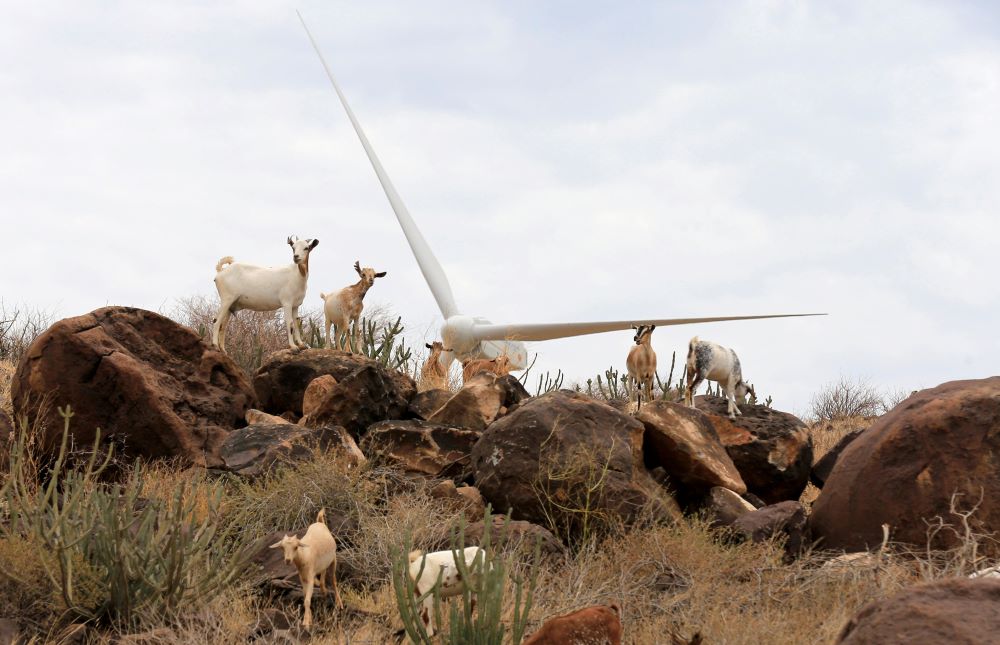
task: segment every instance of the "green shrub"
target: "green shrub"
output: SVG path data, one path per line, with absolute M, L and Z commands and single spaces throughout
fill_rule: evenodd
M 223 491 L 220 483 L 180 481 L 168 502 L 144 499 L 143 469 L 137 464 L 123 483 L 101 483 L 100 476 L 113 455 L 110 450 L 99 458 L 99 432 L 89 458 L 78 470 L 66 467 L 71 412 L 60 410 L 65 425 L 60 448 L 41 486 L 36 482 L 27 453 L 28 433 L 24 423 L 9 452 L 9 475 L 0 490 L 0 501 L 8 513 L 8 522 L 0 522 L 0 536 L 11 542 L 24 540 L 46 555 L 40 561 L 45 574 L 42 580 L 20 581 L 24 584 L 48 584 L 57 591 L 66 609 L 73 615 L 86 620 L 128 625 L 148 616 L 171 616 L 195 606 L 233 582 L 244 567 L 247 550 L 234 535 L 219 532 L 218 511 Z M 210 486 L 209 513 L 198 513 L 199 496 L 192 489 L 195 485 Z

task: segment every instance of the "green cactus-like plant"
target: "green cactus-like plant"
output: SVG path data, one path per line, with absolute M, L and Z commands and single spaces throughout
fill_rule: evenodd
M 449 604 L 446 624 L 442 622 L 443 606 L 439 591 L 440 577 L 432 588 L 421 594 L 416 593 L 415 584 L 409 573 L 410 539 L 406 539 L 402 548 L 393 553 L 393 584 L 397 607 L 406 632 L 412 642 L 423 645 L 438 642 L 450 645 L 518 645 L 524 636 L 537 582 L 538 569 L 536 565 L 541 543 L 536 541 L 533 561 L 525 575 L 515 573 L 511 556 L 503 556 L 496 548 L 505 543 L 509 532 L 509 518 L 504 521 L 497 545 L 492 545 L 490 529 L 485 530 L 480 546 L 482 550 L 470 566 L 464 561 L 465 525 L 464 518 L 452 533 L 451 546 L 458 572 L 465 584 L 464 592 Z M 428 598 L 433 598 L 434 622 L 441 634 L 430 637 L 420 615 L 421 604 Z M 508 600 L 513 603 L 512 624 L 504 625 L 502 618 Z M 483 522 L 486 527 L 492 526 L 491 509 L 487 507 Z M 513 587 L 511 596 L 507 592 L 508 580 Z M 423 562 L 417 577 L 423 574 Z
M 178 483 L 169 502 L 145 501 L 143 471 L 137 465 L 123 483 L 104 483 L 99 479 L 114 454 L 112 447 L 102 453 L 98 431 L 89 457 L 81 468 L 70 468 L 67 462 L 71 409 L 59 410 L 65 422 L 59 451 L 46 474 L 47 483 L 38 486 L 29 467 L 27 426 L 23 422 L 8 454 L 9 476 L 0 488 L 0 501 L 7 512 L 7 522 L 0 522 L 0 536 L 29 540 L 52 556 L 42 560 L 49 583 L 58 591 L 67 609 L 81 619 L 127 625 L 148 615 L 172 615 L 218 593 L 242 572 L 248 552 L 236 535 L 219 533 L 218 512 L 223 492 L 221 483 L 208 484 L 208 511 L 199 519 L 196 509 L 198 502 L 191 482 Z M 32 585 L 39 581 L 20 581 Z

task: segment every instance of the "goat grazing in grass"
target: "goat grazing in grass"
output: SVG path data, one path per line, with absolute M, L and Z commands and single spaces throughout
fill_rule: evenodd
M 282 308 L 290 348 L 294 349 L 306 347 L 297 324 L 298 311 L 304 299 L 309 271 L 309 254 L 319 243 L 318 239 L 299 240 L 290 236 L 287 241 L 293 252 L 293 264 L 280 267 L 264 267 L 243 263 L 236 263 L 231 256 L 223 257 L 216 265 L 216 275 L 214 279 L 220 298 L 220 309 L 213 323 L 212 345 L 224 351 L 226 330 L 231 313 L 244 309 L 256 311 L 271 311 Z
M 599 605 L 588 607 L 563 615 L 548 619 L 534 634 L 522 641 L 522 645 L 579 645 L 583 644 L 608 645 L 620 645 L 623 632 L 620 616 L 621 612 L 617 604 Z
M 385 277 L 387 272 L 376 272 L 370 267 L 361 268 L 359 261 L 355 261 L 354 268 L 360 277 L 359 282 L 334 293 L 320 294 L 324 302 L 326 348 L 331 347 L 331 325 L 334 329 L 334 340 L 333 345 L 338 349 L 345 349 L 346 339 L 341 341 L 341 335 L 350 333 L 353 347 L 358 348 L 357 340 L 359 321 L 364 306 L 363 301 L 366 294 L 373 284 L 375 279 Z M 353 322 L 353 330 L 349 326 Z
M 506 354 L 502 354 L 494 359 L 476 359 L 468 360 L 463 363 L 463 383 L 467 381 L 480 372 L 485 371 L 490 372 L 499 376 L 506 376 L 511 371 L 510 360 Z
M 756 396 L 753 386 L 743 380 L 739 358 L 733 350 L 709 341 L 699 340 L 697 335 L 690 340 L 686 364 L 686 378 L 688 382 L 685 393 L 685 403 L 694 409 L 694 390 L 706 379 L 720 384 L 726 393 L 728 416 L 732 418 L 741 413 L 736 402 L 737 396 L 742 403 L 748 392 L 754 400 Z
M 447 389 L 448 384 L 447 379 L 448 369 L 441 361 L 442 353 L 452 351 L 445 349 L 442 341 L 434 341 L 433 343 L 425 344 L 426 348 L 430 350 L 430 354 L 421 368 L 421 387 L 424 389 Z
M 455 552 L 451 550 L 435 552 L 426 554 L 419 550 L 410 551 L 408 559 L 408 574 L 414 585 L 414 594 L 417 599 L 430 590 L 440 580 L 438 591 L 439 598 L 444 599 L 462 594 L 465 590 L 467 581 L 474 589 L 478 584 L 478 578 L 486 559 L 485 551 L 481 547 L 473 546 L 464 549 L 462 556 L 471 580 L 464 581 L 455 560 Z M 420 617 L 427 631 L 427 636 L 433 636 L 436 629 L 434 618 L 434 603 L 433 594 L 428 594 L 420 604 Z
M 325 524 L 325 512 L 322 508 L 316 517 L 316 522 L 310 525 L 302 538 L 286 535 L 278 542 L 269 547 L 273 549 L 282 548 L 284 552 L 284 559 L 287 564 L 294 564 L 298 572 L 304 595 L 304 611 L 303 626 L 308 628 L 312 623 L 311 601 L 314 585 L 318 576 L 320 591 L 325 594 L 325 576 L 329 573 L 337 607 L 342 609 L 343 605 L 339 592 L 336 575 L 336 555 L 337 548 L 335 539 Z
M 656 325 L 632 325 L 636 332 L 634 339 L 635 345 L 629 351 L 626 363 L 628 374 L 637 389 L 637 405 L 641 407 L 641 391 L 646 390 L 647 400 L 652 400 L 652 391 L 657 361 L 655 352 L 651 345 L 651 335 Z

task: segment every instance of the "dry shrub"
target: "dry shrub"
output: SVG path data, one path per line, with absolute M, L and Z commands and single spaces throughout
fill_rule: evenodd
M 11 359 L 0 359 L 0 410 L 10 415 L 13 415 L 13 406 L 11 398 L 11 391 L 12 383 L 17 364 Z
M 36 309 L 17 308 L 9 307 L 0 300 L 0 360 L 18 362 L 34 340 L 51 325 L 52 315 L 48 312 Z
M 840 379 L 823 387 L 811 400 L 810 415 L 817 420 L 833 420 L 857 417 L 868 417 L 881 415 L 893 407 L 904 397 L 898 392 L 884 393 L 863 378 L 852 380 L 842 376 Z

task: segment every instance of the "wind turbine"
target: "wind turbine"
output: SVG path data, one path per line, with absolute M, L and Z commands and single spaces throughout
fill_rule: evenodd
M 456 358 L 462 360 L 481 357 L 491 359 L 503 354 L 508 355 L 512 369 L 524 369 L 527 365 L 528 353 L 523 341 L 541 341 L 629 329 L 636 325 L 668 326 L 725 321 L 824 315 L 820 314 L 787 314 L 631 320 L 535 324 L 495 324 L 482 317 L 462 314 L 457 306 L 447 277 L 389 178 L 333 75 L 301 14 L 297 11 L 301 23 L 372 165 L 424 277 L 438 305 L 444 320 L 441 330 L 442 342 L 450 351 L 442 354 L 442 361 L 446 367 Z

